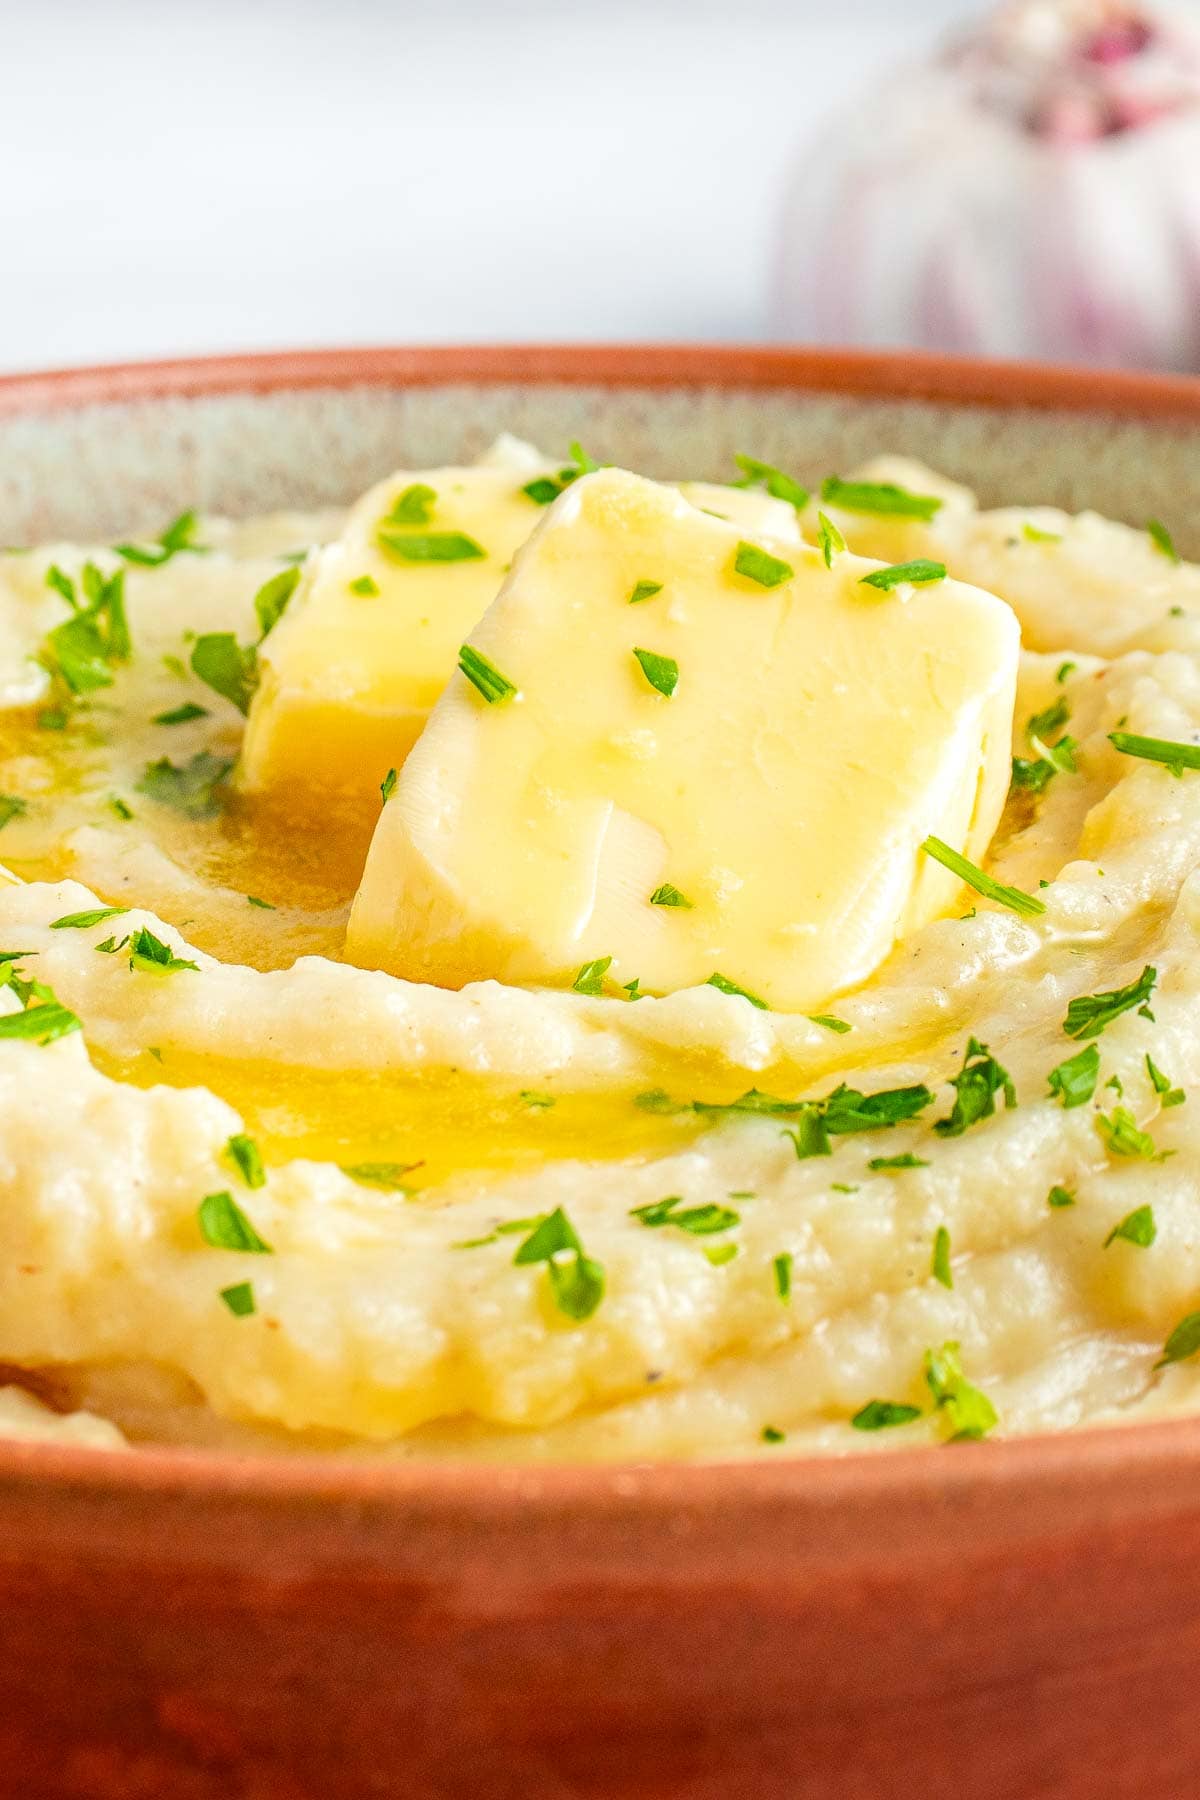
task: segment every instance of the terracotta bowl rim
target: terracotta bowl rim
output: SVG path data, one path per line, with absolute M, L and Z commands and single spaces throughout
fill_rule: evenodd
M 317 1452 L 279 1455 L 140 1445 L 127 1452 L 0 1439 L 0 1491 L 52 1490 L 84 1500 L 159 1495 L 237 1501 L 378 1503 L 387 1509 L 498 1517 L 539 1502 L 547 1509 L 645 1514 L 660 1519 L 682 1507 L 704 1511 L 784 1504 L 863 1508 L 884 1518 L 889 1502 L 923 1492 L 987 1511 L 1006 1500 L 1032 1507 L 1069 1487 L 1077 1501 L 1103 1508 L 1127 1482 L 1136 1493 L 1200 1470 L 1200 1416 L 1092 1427 L 941 1449 L 931 1446 L 839 1456 L 767 1456 L 741 1461 L 718 1458 L 675 1463 L 352 1462 Z M 727 344 L 563 343 L 296 349 L 40 370 L 0 376 L 0 419 L 151 400 L 361 387 L 559 385 L 613 388 L 806 391 L 1009 411 L 1062 411 L 1171 423 L 1200 422 L 1200 377 L 985 360 L 922 352 Z

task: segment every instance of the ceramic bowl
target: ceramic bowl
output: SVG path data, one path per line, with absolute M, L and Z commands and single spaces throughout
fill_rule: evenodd
M 145 1449 L 127 1455 L 0 1443 L 0 1794 L 30 1800 L 858 1800 L 1175 1800 L 1200 1764 L 1200 1420 L 833 1460 L 625 1467 L 362 1466 Z M 1052 501 L 1133 520 L 1168 513 L 1183 547 L 1200 554 L 1200 383 L 888 356 L 706 348 L 370 350 L 243 358 L 18 377 L 0 383 L 0 543 L 153 529 L 186 504 L 234 512 L 345 501 L 392 467 L 471 455 L 501 428 L 664 475 L 728 476 L 735 448 L 802 470 L 841 469 L 882 448 L 915 453 L 978 488 L 986 502 Z

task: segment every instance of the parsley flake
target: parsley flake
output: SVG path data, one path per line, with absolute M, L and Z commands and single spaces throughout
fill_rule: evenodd
M 193 702 L 186 702 L 177 707 L 153 716 L 152 723 L 162 726 L 174 726 L 188 723 L 210 716 L 207 709 Z
M 1045 902 L 1019 889 L 1001 884 L 937 837 L 929 836 L 920 847 L 924 852 L 939 862 L 982 896 L 992 900 L 1023 916 L 1039 916 L 1046 912 Z
M 672 698 L 677 691 L 679 680 L 679 665 L 674 659 L 648 649 L 634 648 L 633 654 L 648 684 L 665 698 Z
M 736 573 L 766 589 L 772 589 L 794 578 L 794 569 L 785 561 L 772 555 L 760 547 L 743 540 L 737 546 L 734 563 Z
M 28 804 L 24 799 L 17 796 L 0 793 L 0 829 L 14 819 L 24 816 L 28 811 Z
M 805 1015 L 810 1022 L 829 1030 L 838 1035 L 844 1035 L 853 1028 L 849 1023 L 833 1015 L 821 1014 L 823 1015 Z
M 678 1211 L 682 1204 L 682 1196 L 670 1196 L 660 1201 L 629 1210 L 630 1216 L 636 1218 L 645 1226 L 655 1228 L 674 1226 L 693 1235 L 707 1236 L 730 1229 L 741 1222 L 739 1213 L 731 1209 L 712 1202 Z
M 850 1420 L 851 1427 L 861 1431 L 872 1431 L 906 1425 L 921 1417 L 921 1409 L 913 1405 L 878 1399 L 873 1399 L 864 1405 Z
M 818 543 L 827 569 L 831 569 L 835 555 L 843 553 L 847 550 L 846 540 L 836 525 L 821 510 L 818 514 Z
M 874 516 L 901 517 L 930 523 L 945 504 L 940 497 L 915 494 L 895 484 L 846 481 L 835 475 L 827 478 L 821 487 L 821 497 L 825 502 L 850 512 Z
M 782 1252 L 774 1257 L 772 1266 L 776 1291 L 781 1303 L 790 1303 L 792 1287 L 793 1257 L 792 1252 Z
M 5 955 L 0 978 L 0 985 L 10 987 L 22 1002 L 23 1011 L 0 1016 L 0 1041 L 27 1040 L 43 1046 L 82 1029 L 81 1022 L 76 1014 L 60 1002 L 46 984 L 25 979 L 17 974 L 13 960 L 30 952 L 12 952 Z
M 1164 1109 L 1175 1107 L 1185 1102 L 1186 1095 L 1183 1089 L 1174 1086 L 1158 1067 L 1148 1053 L 1145 1058 L 1145 1063 L 1150 1082 Z
M 196 676 L 216 693 L 230 702 L 245 716 L 258 685 L 259 677 L 257 650 L 254 646 L 242 646 L 232 632 L 204 633 L 197 638 L 191 652 L 190 665 Z
M 294 566 L 285 569 L 266 581 L 255 594 L 253 603 L 260 630 L 260 641 L 269 634 L 281 618 L 301 579 L 301 570 Z
M 931 1261 L 931 1276 L 947 1289 L 953 1289 L 953 1279 L 950 1260 L 950 1248 L 951 1242 L 949 1230 L 945 1225 L 940 1225 L 936 1231 Z
M 1172 1331 L 1166 1341 L 1162 1355 L 1155 1367 L 1159 1368 L 1165 1365 L 1189 1359 L 1200 1349 L 1200 1310 L 1186 1315 Z
M 867 1095 L 843 1083 L 823 1100 L 792 1103 L 775 1102 L 772 1111 L 792 1111 L 797 1117 L 797 1128 L 784 1133 L 792 1140 L 798 1159 L 832 1154 L 831 1136 L 890 1128 L 912 1119 L 932 1103 L 934 1096 L 924 1084 L 882 1091 Z
M 198 1224 L 205 1242 L 212 1247 L 256 1254 L 273 1254 L 272 1247 L 258 1233 L 246 1215 L 227 1190 L 205 1196 L 197 1211 Z
M 1062 1062 L 1048 1073 L 1049 1093 L 1059 1098 L 1064 1109 L 1068 1110 L 1086 1104 L 1094 1094 L 1099 1072 L 1099 1049 L 1093 1042 L 1074 1056 Z
M 1070 706 L 1065 696 L 1059 696 L 1054 702 L 1029 718 L 1026 725 L 1026 732 L 1031 740 L 1035 737 L 1045 739 L 1052 733 L 1063 728 L 1070 720 Z
M 948 1420 L 954 1440 L 981 1439 L 998 1424 L 998 1415 L 985 1394 L 966 1379 L 962 1371 L 959 1343 L 950 1340 L 938 1350 L 927 1350 L 925 1361 L 925 1376 L 936 1406 Z
M 536 504 L 542 506 L 550 504 L 563 492 L 563 486 L 555 477 L 543 476 L 535 478 L 522 486 L 521 492 Z
M 277 910 L 275 905 L 255 895 L 247 894 L 246 898 L 249 905 L 257 909 L 268 910 Z
M 1079 1039 L 1093 1038 L 1100 1035 L 1117 1017 L 1134 1008 L 1145 1009 L 1156 984 L 1158 971 L 1148 964 L 1137 979 L 1121 988 L 1075 998 L 1069 1004 L 1062 1028 L 1068 1037 Z
M 930 1167 L 929 1161 L 909 1152 L 892 1157 L 878 1157 L 870 1159 L 867 1166 L 873 1173 Z
M 1158 1152 L 1150 1134 L 1140 1129 L 1132 1113 L 1124 1106 L 1117 1106 L 1110 1115 L 1098 1114 L 1095 1120 L 1096 1128 L 1110 1155 L 1153 1161 L 1163 1160 L 1162 1153 Z
M 65 915 L 50 923 L 50 929 L 87 929 L 117 916 L 125 915 L 130 909 L 126 907 L 102 907 Z
M 735 454 L 734 461 L 742 472 L 744 478 L 730 485 L 743 489 L 761 486 L 773 497 L 789 503 L 798 511 L 802 511 L 808 504 L 810 497 L 809 491 L 783 471 L 769 464 L 747 455 Z
M 363 597 L 377 597 L 380 592 L 378 583 L 373 576 L 368 573 L 354 579 L 348 584 L 351 592 Z
M 768 1006 L 766 1001 L 718 972 L 714 972 L 704 984 L 715 988 L 726 996 L 744 999 L 757 1009 L 768 1010 Z
M 1008 1073 L 990 1053 L 986 1045 L 971 1037 L 965 1054 L 963 1068 L 950 1084 L 955 1089 L 956 1097 L 952 1112 L 934 1125 L 935 1132 L 942 1137 L 962 1136 L 971 1126 L 996 1114 L 995 1096 L 1002 1093 L 1006 1109 L 1016 1108 L 1017 1102 L 1014 1085 Z
M 525 1089 L 520 1091 L 519 1098 L 523 1104 L 533 1110 L 546 1110 L 553 1107 L 556 1103 L 555 1096 L 534 1090 Z
M 377 1188 L 383 1191 L 407 1193 L 408 1189 L 403 1178 L 422 1166 L 422 1161 L 405 1164 L 386 1162 L 368 1162 L 352 1165 L 339 1165 L 341 1172 L 356 1183 Z
M 475 688 L 489 705 L 508 702 L 518 695 L 519 690 L 486 656 L 469 644 L 464 643 L 459 650 L 458 669 Z
M 470 560 L 482 560 L 488 554 L 476 540 L 462 532 L 422 533 L 408 533 L 392 530 L 385 524 L 380 526 L 377 534 L 380 544 L 392 555 L 404 562 L 412 564 L 447 564 Z
M 245 1133 L 240 1133 L 230 1136 L 224 1151 L 237 1168 L 247 1186 L 253 1190 L 265 1186 L 267 1177 L 259 1149 L 254 1139 Z
M 1062 534 L 1048 531 L 1038 527 L 1031 521 L 1025 521 L 1022 528 L 1023 535 L 1027 542 L 1038 544 L 1057 544 L 1063 541 Z
M 430 521 L 433 506 L 437 498 L 436 491 L 425 483 L 415 483 L 406 487 L 396 498 L 385 520 L 386 524 L 413 525 L 424 525 Z
M 668 883 L 664 883 L 658 887 L 650 897 L 650 904 L 665 907 L 689 910 L 693 909 L 693 903 L 682 894 L 679 889 Z
M 572 984 L 573 991 L 587 996 L 598 997 L 603 993 L 603 979 L 614 960 L 611 956 L 598 958 L 584 964 L 577 973 Z
M 901 585 L 923 586 L 943 581 L 948 576 L 945 564 L 927 559 L 918 559 L 912 561 L 875 570 L 862 577 L 860 583 L 882 591 L 890 591 Z
M 628 605 L 639 604 L 652 598 L 662 591 L 664 583 L 648 580 L 639 580 L 635 585 L 628 598 Z
M 1157 1234 L 1157 1228 L 1152 1206 L 1145 1204 L 1133 1210 L 1112 1229 L 1104 1241 L 1103 1247 L 1107 1249 L 1118 1240 L 1127 1242 L 1139 1248 L 1148 1248 L 1154 1244 Z
M 763 1426 L 760 1437 L 764 1443 L 772 1445 L 780 1444 L 786 1441 L 786 1433 L 782 1430 L 770 1424 Z
M 144 543 L 126 543 L 113 546 L 114 552 L 129 563 L 150 568 L 160 567 L 180 553 L 209 554 L 209 547 L 194 542 L 199 525 L 198 515 L 194 509 L 188 509 L 178 515 L 166 528 L 158 539 Z
M 133 933 L 129 941 L 130 949 L 129 970 L 161 974 L 184 971 L 199 972 L 199 965 L 193 961 L 177 958 L 166 943 L 160 940 L 144 926 Z
M 1047 1198 L 1047 1205 L 1053 1209 L 1062 1209 L 1073 1207 L 1076 1203 L 1075 1195 L 1069 1190 L 1063 1186 L 1056 1184 L 1050 1188 Z
M 132 648 L 125 609 L 123 569 L 106 580 L 95 564 L 85 563 L 81 578 L 84 599 L 80 600 L 74 583 L 54 564 L 47 572 L 45 584 L 67 601 L 73 615 L 48 633 L 39 652 L 39 662 L 76 697 L 112 685 L 111 666 L 128 661 Z
M 398 771 L 394 768 L 390 768 L 380 784 L 380 790 L 382 801 L 386 804 L 394 792 L 398 781 Z
M 560 1207 L 538 1223 L 528 1238 L 519 1246 L 513 1259 L 516 1267 L 546 1263 L 552 1298 L 560 1311 L 577 1322 L 584 1322 L 593 1315 L 604 1297 L 605 1275 L 602 1265 L 587 1255 L 564 1210 Z
M 1149 519 L 1146 525 L 1146 531 L 1155 549 L 1172 563 L 1178 565 L 1182 560 L 1175 545 L 1172 535 L 1164 523 L 1157 519 Z
M 233 1316 L 239 1318 L 253 1315 L 257 1309 L 252 1284 L 248 1282 L 242 1282 L 218 1290 L 220 1298 Z

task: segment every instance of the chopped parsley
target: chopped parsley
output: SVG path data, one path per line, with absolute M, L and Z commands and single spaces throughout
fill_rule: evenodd
M 593 1315 L 604 1297 L 605 1281 L 603 1266 L 587 1255 L 564 1210 L 560 1207 L 537 1224 L 527 1239 L 518 1247 L 513 1260 L 516 1267 L 546 1263 L 552 1298 L 560 1311 L 577 1322 L 584 1322 Z
M 703 985 L 710 985 L 727 996 L 744 999 L 759 1010 L 768 1010 L 767 1001 L 747 990 L 718 972 L 714 972 Z
M 586 963 L 579 969 L 572 983 L 573 991 L 587 996 L 598 997 L 603 993 L 603 979 L 614 960 L 610 955 Z
M 373 576 L 367 573 L 352 580 L 349 584 L 350 591 L 359 596 L 366 597 L 375 597 L 379 595 L 380 591 L 379 585 Z
M 689 1109 L 674 1101 L 665 1089 L 659 1088 L 645 1091 L 634 1096 L 633 1104 L 640 1110 L 658 1116 L 671 1116 L 676 1115 Z M 589 965 L 585 965 L 584 974 Z M 590 991 L 584 988 L 578 991 Z
M 55 564 L 47 571 L 46 584 L 69 604 L 72 616 L 47 634 L 37 659 L 75 698 L 112 685 L 111 666 L 129 661 L 132 648 L 125 609 L 123 569 L 106 580 L 94 563 L 87 562 L 81 574 L 82 600 L 74 584 Z
M 301 579 L 300 569 L 294 566 L 285 569 L 266 581 L 255 594 L 253 603 L 260 630 L 260 641 L 269 634 L 281 618 Z
M 390 768 L 380 784 L 380 790 L 382 801 L 386 804 L 394 792 L 398 781 L 398 771 L 394 768 Z
M 175 555 L 183 553 L 209 554 L 209 547 L 194 542 L 200 519 L 193 508 L 181 513 L 171 522 L 157 539 L 144 543 L 124 543 L 113 546 L 114 552 L 127 562 L 139 566 L 157 568 L 170 561 Z
M 672 658 L 644 648 L 633 648 L 633 655 L 639 665 L 648 684 L 666 699 L 672 697 L 677 690 L 679 681 L 679 667 L 677 662 Z
M 242 646 L 232 632 L 205 633 L 197 638 L 191 652 L 190 665 L 196 676 L 216 693 L 232 703 L 243 716 L 247 714 L 259 681 L 257 649 L 253 646 Z
M 875 570 L 861 578 L 860 585 L 867 585 L 882 591 L 890 591 L 904 584 L 917 586 L 934 584 L 946 579 L 947 571 L 945 564 L 927 559 L 918 559 L 911 561 Z
M 1016 757 L 1012 759 L 1011 787 L 1013 791 L 1028 791 L 1040 794 L 1058 771 L 1053 763 L 1039 756 L 1035 759 Z
M 14 819 L 24 816 L 28 811 L 28 804 L 22 797 L 0 793 L 0 829 Z
M 27 1040 L 43 1046 L 82 1029 L 81 1022 L 75 1013 L 61 1003 L 46 984 L 23 978 L 16 972 L 15 959 L 31 953 L 15 951 L 4 954 L 0 977 L 0 986 L 10 987 L 22 1002 L 23 1011 L 0 1016 L 0 1041 Z
M 248 1281 L 231 1285 L 219 1290 L 219 1296 L 232 1315 L 239 1318 L 253 1315 L 257 1309 L 252 1284 Z
M 929 836 L 921 846 L 924 852 L 939 862 L 985 898 L 992 900 L 1023 916 L 1035 917 L 1046 912 L 1045 902 L 1019 889 L 999 883 L 937 837 Z
M 1047 1205 L 1053 1209 L 1062 1209 L 1073 1207 L 1076 1203 L 1075 1195 L 1069 1190 L 1063 1186 L 1056 1184 L 1050 1188 L 1047 1198 Z
M 388 1162 L 368 1162 L 352 1165 L 339 1165 L 341 1172 L 356 1183 L 377 1188 L 383 1191 L 407 1193 L 408 1189 L 403 1178 L 423 1165 L 419 1161 L 407 1164 Z
M 406 487 L 396 498 L 385 520 L 386 524 L 409 525 L 426 525 L 430 520 L 437 495 L 433 488 L 423 483 L 415 483 Z
M 639 1220 L 643 1225 L 653 1228 L 673 1226 L 693 1235 L 706 1236 L 725 1231 L 741 1223 L 740 1215 L 732 1209 L 713 1203 L 678 1210 L 682 1205 L 682 1196 L 670 1196 L 660 1201 L 629 1210 L 630 1216 Z
M 265 1186 L 267 1177 L 258 1147 L 254 1139 L 245 1133 L 238 1133 L 230 1137 L 225 1148 L 225 1153 L 236 1166 L 246 1185 L 253 1190 Z
M 743 489 L 762 485 L 772 497 L 788 502 L 799 512 L 809 504 L 810 492 L 783 471 L 769 464 L 747 455 L 736 454 L 734 459 L 744 478 L 730 485 Z
M 209 716 L 208 709 L 190 701 L 153 716 L 152 723 L 162 726 L 174 726 L 189 723 Z
M 1055 701 L 1039 712 L 1031 716 L 1027 722 L 1026 732 L 1031 740 L 1035 737 L 1045 739 L 1053 732 L 1062 729 L 1070 720 L 1070 706 L 1065 696 L 1059 696 Z
M 247 894 L 246 898 L 249 905 L 257 909 L 268 910 L 277 910 L 275 905 L 255 895 Z
M 835 475 L 827 478 L 821 487 L 821 497 L 825 502 L 850 512 L 875 516 L 902 517 L 930 523 L 945 504 L 940 497 L 915 494 L 895 484 L 846 481 Z
M 1185 1102 L 1186 1095 L 1183 1089 L 1173 1086 L 1169 1078 L 1157 1066 L 1148 1053 L 1145 1058 L 1145 1063 L 1150 1082 L 1164 1109 L 1175 1107 Z
M 1074 774 L 1078 772 L 1074 753 L 1078 749 L 1077 741 L 1069 735 L 1065 735 L 1052 745 L 1048 745 L 1035 735 L 1031 737 L 1031 745 L 1037 751 L 1040 762 L 1047 765 L 1052 773 Z
M 742 539 L 737 546 L 734 563 L 736 573 L 766 589 L 772 589 L 794 578 L 794 569 L 785 561 L 772 555 L 758 546 Z
M 780 1444 L 786 1441 L 786 1433 L 773 1425 L 768 1424 L 763 1427 L 761 1433 L 761 1438 L 764 1443 L 772 1445 Z
M 553 1107 L 556 1103 L 555 1097 L 549 1094 L 529 1089 L 522 1089 L 519 1095 L 521 1102 L 532 1110 L 546 1110 Z
M 1095 1120 L 1096 1128 L 1110 1155 L 1134 1158 L 1150 1161 L 1162 1160 L 1149 1133 L 1140 1129 L 1132 1113 L 1124 1106 L 1117 1106 L 1110 1115 L 1098 1114 Z
M 847 1034 L 852 1028 L 849 1023 L 833 1015 L 821 1014 L 823 1015 L 805 1015 L 810 1022 L 829 1030 L 839 1035 Z
M 650 904 L 664 907 L 691 910 L 694 904 L 682 894 L 679 889 L 668 883 L 664 883 L 658 887 L 650 897 Z
M 1025 521 L 1022 528 L 1024 538 L 1030 543 L 1043 544 L 1057 544 L 1063 541 L 1062 534 L 1048 531 L 1038 527 L 1031 521 Z
M 272 1246 L 260 1236 L 230 1192 L 222 1191 L 207 1196 L 201 1201 L 197 1214 L 198 1225 L 205 1242 L 212 1247 L 256 1254 L 273 1254 Z
M 850 1426 L 861 1431 L 872 1431 L 905 1425 L 921 1417 L 921 1409 L 913 1405 L 878 1399 L 873 1399 L 864 1405 L 850 1420 Z
M 628 604 L 640 604 L 652 598 L 662 591 L 664 583 L 650 580 L 639 580 L 635 585 L 628 598 Z
M 1186 1315 L 1172 1331 L 1166 1341 L 1161 1358 L 1155 1368 L 1189 1359 L 1200 1349 L 1200 1310 Z
M 114 795 L 108 797 L 107 804 L 115 816 L 124 823 L 134 819 L 134 812 L 121 797 Z
M 986 1045 L 971 1037 L 965 1054 L 963 1068 L 950 1084 L 955 1089 L 956 1097 L 952 1112 L 934 1125 L 935 1132 L 942 1137 L 962 1136 L 972 1125 L 996 1114 L 995 1098 L 998 1093 L 1002 1093 L 1006 1109 L 1016 1108 L 1017 1102 L 1014 1085 L 1008 1073 L 990 1053 Z
M 1055 680 L 1059 684 L 1063 684 L 1070 676 L 1078 666 L 1074 661 L 1068 660 L 1062 663 L 1056 672 Z
M 736 1259 L 739 1254 L 739 1247 L 736 1242 L 729 1241 L 719 1245 L 703 1246 L 703 1253 L 707 1261 L 714 1267 L 724 1266 Z
M 475 688 L 489 705 L 507 702 L 517 696 L 519 690 L 485 655 L 465 642 L 459 650 L 458 669 Z
M 553 502 L 563 492 L 563 483 L 549 475 L 535 478 L 522 486 L 521 491 L 536 504 L 544 506 Z
M 938 1350 L 929 1349 L 925 1358 L 925 1376 L 936 1406 L 945 1416 L 951 1428 L 953 1440 L 970 1440 L 984 1438 L 998 1422 L 998 1415 L 985 1394 L 966 1379 L 962 1371 L 959 1343 L 950 1340 Z
M 1049 1093 L 1059 1098 L 1064 1109 L 1068 1110 L 1086 1104 L 1094 1094 L 1099 1072 L 1099 1048 L 1093 1043 L 1074 1056 L 1062 1062 L 1048 1073 Z
M 818 543 L 827 569 L 831 569 L 835 555 L 846 552 L 847 547 L 846 540 L 836 525 L 821 510 L 818 514 Z
M 881 1091 L 869 1096 L 843 1083 L 824 1100 L 799 1102 L 791 1105 L 777 1101 L 773 1110 L 794 1112 L 797 1117 L 796 1129 L 784 1132 L 792 1141 L 798 1159 L 832 1154 L 831 1136 L 891 1128 L 913 1118 L 933 1102 L 934 1095 L 923 1085 Z
M 1200 745 L 1119 732 L 1109 733 L 1109 740 L 1119 753 L 1164 765 L 1177 777 L 1185 770 L 1200 770 Z
M 793 1256 L 792 1252 L 783 1252 L 775 1255 L 772 1265 L 776 1292 L 782 1304 L 790 1302 L 792 1288 Z
M 1100 1035 L 1115 1019 L 1127 1011 L 1138 1008 L 1142 1016 L 1150 1017 L 1147 1005 L 1157 982 L 1157 970 L 1148 964 L 1137 979 L 1121 988 L 1075 998 L 1069 1004 L 1062 1028 L 1068 1037 L 1079 1039 L 1093 1038 Z
M 44 731 L 62 731 L 66 729 L 69 719 L 66 709 L 62 707 L 48 707 L 39 712 L 36 719 L 37 728 Z
M 474 538 L 460 532 L 424 533 L 408 533 L 391 529 L 385 522 L 378 529 L 378 540 L 387 551 L 402 561 L 413 564 L 447 564 L 470 560 L 482 560 L 488 554 Z
M 910 1152 L 890 1157 L 875 1157 L 868 1161 L 868 1169 L 873 1172 L 901 1171 L 929 1167 L 928 1161 Z
M 161 974 L 184 971 L 199 972 L 199 965 L 193 961 L 177 958 L 167 944 L 160 940 L 146 928 L 136 930 L 128 941 L 130 946 L 129 970 Z
M 1158 1233 L 1152 1205 L 1144 1204 L 1130 1212 L 1112 1229 L 1104 1241 L 1104 1249 L 1109 1248 L 1115 1241 L 1124 1241 L 1140 1248 L 1147 1248 L 1153 1245 Z
M 50 923 L 50 929 L 87 929 L 128 912 L 130 908 L 104 906 L 96 909 L 65 915 Z
M 1146 531 L 1156 551 L 1175 564 L 1179 564 L 1181 559 L 1171 533 L 1164 523 L 1157 519 L 1149 519 L 1146 525 Z
M 559 469 L 556 475 L 539 476 L 523 486 L 521 491 L 538 505 L 549 505 L 572 483 L 585 474 L 596 472 L 600 466 L 582 448 L 577 441 L 568 446 L 573 462 Z
M 945 1225 L 940 1225 L 936 1231 L 931 1261 L 931 1276 L 948 1290 L 954 1287 L 950 1259 L 950 1248 L 951 1242 L 949 1230 Z

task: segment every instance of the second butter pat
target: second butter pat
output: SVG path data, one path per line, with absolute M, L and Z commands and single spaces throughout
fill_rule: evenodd
M 518 692 L 491 705 L 461 673 L 453 677 L 381 814 L 348 930 L 350 960 L 451 987 L 490 977 L 515 984 L 568 984 L 583 962 L 611 956 L 606 982 L 664 994 L 720 974 L 780 1009 L 807 1010 L 868 977 L 903 934 L 956 906 L 964 890 L 919 848 L 931 832 L 974 859 L 982 859 L 1007 794 L 1019 633 L 1012 611 L 992 596 L 949 580 L 881 592 L 861 582 L 878 565 L 845 553 L 828 569 L 815 549 L 761 537 L 755 547 L 793 571 L 769 587 L 737 571 L 740 528 L 700 512 L 676 491 L 615 469 L 580 479 L 546 513 L 470 643 Z M 649 601 L 628 603 L 639 582 L 662 584 Z

